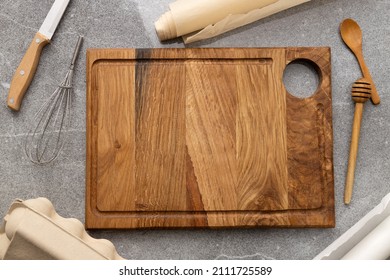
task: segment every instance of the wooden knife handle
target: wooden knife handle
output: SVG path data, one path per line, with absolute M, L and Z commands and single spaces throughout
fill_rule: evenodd
M 12 80 L 7 100 L 8 107 L 15 111 L 19 111 L 23 98 L 35 74 L 43 47 L 47 45 L 50 41 L 50 40 L 38 32 L 37 32 L 34 38 L 26 52 L 15 73 Z

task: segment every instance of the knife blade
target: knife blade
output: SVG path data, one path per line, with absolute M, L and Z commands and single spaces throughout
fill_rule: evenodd
M 71 0 L 56 0 L 52 6 L 43 23 L 39 30 L 35 35 L 13 76 L 10 87 L 7 100 L 7 106 L 13 110 L 18 111 L 20 110 L 21 104 L 24 96 L 35 74 L 40 58 L 43 49 L 50 41 L 70 1 Z

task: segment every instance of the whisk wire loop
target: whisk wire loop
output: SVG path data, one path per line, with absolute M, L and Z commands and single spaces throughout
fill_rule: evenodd
M 71 119 L 71 109 L 73 90 L 72 82 L 74 71 L 74 64 L 80 50 L 83 37 L 80 36 L 75 49 L 72 62 L 66 75 L 62 82 L 41 107 L 36 114 L 34 118 L 35 126 L 27 133 L 24 146 L 26 155 L 31 162 L 41 165 L 50 163 L 58 157 L 66 142 L 68 134 L 67 131 L 70 125 Z

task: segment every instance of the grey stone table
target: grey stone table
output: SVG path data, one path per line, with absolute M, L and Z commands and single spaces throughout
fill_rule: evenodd
M 389 138 L 390 108 L 389 78 L 390 68 L 390 1 L 386 0 L 312 0 L 312 1 L 210 40 L 194 43 L 189 47 L 262 47 L 285 46 L 330 46 L 332 50 L 334 157 L 336 211 L 336 227 L 332 229 L 243 229 L 213 230 L 205 229 L 183 230 L 98 230 L 89 232 L 93 237 L 110 239 L 123 257 L 133 259 L 311 259 L 348 229 L 376 205 L 390 190 L 389 180 L 390 150 Z M 150 0 L 72 0 L 56 33 L 51 44 L 45 48 L 38 70 L 24 101 L 22 109 L 19 113 L 13 113 L 4 105 L 12 76 L 33 36 L 39 28 L 54 0 L 0 0 L 0 96 L 2 101 L 0 107 L 0 217 L 4 216 L 15 198 L 29 199 L 44 196 L 52 201 L 60 215 L 84 221 L 86 140 L 86 95 L 85 56 L 86 48 L 124 47 L 129 48 L 185 47 L 180 39 L 161 44 L 154 31 L 154 21 L 168 9 L 169 0 L 154 1 Z M 86 36 L 82 51 L 76 65 L 73 120 L 69 133 L 70 139 L 60 157 L 53 164 L 46 166 L 35 166 L 26 159 L 23 150 L 23 140 L 35 113 L 65 75 L 78 34 Z M 353 200 L 349 207 L 342 203 L 354 106 L 350 94 L 350 86 L 361 74 L 355 59 L 341 41 L 338 32 L 340 21 L 351 16 L 361 25 L 364 33 L 364 53 L 383 102 L 377 107 L 368 102 L 364 113 Z M 299 88 L 294 75 L 306 77 L 308 89 L 316 83 L 313 72 L 297 64 L 285 77 L 286 84 L 292 87 Z

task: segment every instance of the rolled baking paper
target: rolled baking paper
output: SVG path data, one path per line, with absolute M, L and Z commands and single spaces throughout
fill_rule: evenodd
M 311 0 L 260 0 L 251 1 L 245 0 L 218 0 L 214 1 L 202 0 L 179 0 L 170 4 L 170 11 L 164 14 L 155 24 L 156 29 L 158 36 L 161 41 L 174 38 L 179 36 L 183 36 L 184 42 L 189 43 L 204 39 L 210 38 L 231 30 L 253 22 L 297 5 L 310 1 Z
M 171 39 L 180 36 L 199 30 L 211 24 L 214 24 L 222 20 L 227 16 L 231 14 L 244 14 L 252 10 L 264 7 L 270 4 L 277 2 L 277 0 L 194 0 L 179 0 L 169 5 L 170 10 L 161 17 L 155 24 L 157 33 L 161 40 Z
M 260 9 L 255 9 L 245 14 L 233 14 L 228 16 L 221 21 L 215 24 L 206 27 L 200 31 L 193 34 L 183 36 L 183 39 L 186 44 L 214 37 L 221 34 L 264 18 L 282 11 L 304 3 L 311 0 L 279 0 L 279 1 L 264 7 Z
M 342 259 L 347 260 L 387 260 L 390 256 L 390 215 L 376 227 L 364 238 L 347 253 Z

